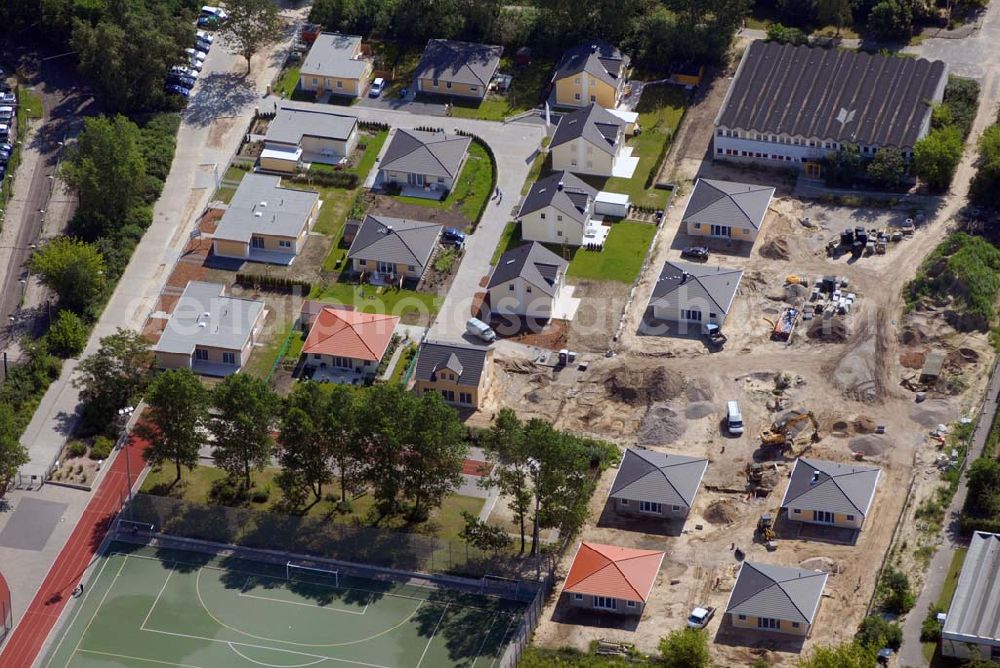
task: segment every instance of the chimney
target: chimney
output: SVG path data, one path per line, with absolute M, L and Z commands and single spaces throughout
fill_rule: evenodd
M 814 470 L 813 473 L 812 478 L 810 482 L 811 485 L 815 484 L 819 482 L 820 475 L 820 471 Z
M 385 233 L 387 234 L 391 234 L 393 231 L 393 226 L 389 225 L 385 226 Z
M 561 180 L 560 180 L 557 185 L 557 189 L 561 192 L 564 188 L 564 182 Z
M 681 283 L 682 285 L 686 283 L 690 277 L 690 275 L 688 272 L 684 271 L 681 276 Z

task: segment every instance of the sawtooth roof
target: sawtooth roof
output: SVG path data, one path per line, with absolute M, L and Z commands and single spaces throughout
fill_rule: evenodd
M 569 263 L 537 242 L 532 242 L 505 252 L 499 259 L 492 273 L 487 287 L 489 289 L 520 277 L 550 296 L 554 296 L 559 274 L 565 272 Z
M 459 379 L 457 382 L 461 385 L 472 387 L 478 386 L 486 364 L 489 348 L 465 343 L 451 343 L 432 341 L 425 341 L 420 347 L 414 373 L 415 380 L 434 381 L 438 371 L 446 368 L 456 373 Z
M 800 569 L 743 561 L 726 608 L 727 613 L 770 618 L 802 623 L 811 624 L 814 620 L 828 576 L 825 572 Z
M 443 132 L 397 129 L 382 158 L 379 169 L 384 170 L 453 178 L 457 177 L 471 141 L 470 137 L 450 135 Z
M 759 230 L 767 213 L 775 188 L 771 187 L 699 178 L 688 202 L 682 219 L 684 223 L 699 223 L 703 225 L 721 225 L 741 228 Z
M 680 261 L 668 262 L 664 266 L 650 297 L 650 305 L 667 307 L 680 306 L 696 300 L 703 300 L 723 313 L 729 313 L 743 274 L 742 269 L 696 264 Z
M 880 474 L 880 468 L 844 464 L 800 457 L 794 464 L 781 506 L 826 511 L 843 514 L 867 516 L 873 501 Z
M 365 217 L 358 230 L 348 252 L 348 258 L 387 262 L 425 268 L 434 249 L 441 231 L 441 225 L 434 223 L 372 215 Z
M 424 49 L 422 58 L 414 73 L 415 79 L 434 79 L 472 85 L 487 86 L 498 68 L 503 47 L 501 46 L 441 39 L 430 39 Z
M 564 171 L 558 171 L 535 182 L 524 199 L 518 215 L 524 216 L 550 206 L 580 223 L 586 224 L 592 209 L 592 203 L 599 191 L 571 173 Z
M 387 349 L 399 319 L 395 316 L 379 314 L 365 313 L 333 306 L 325 306 L 318 314 L 308 334 L 302 350 L 303 354 L 322 354 L 376 362 L 381 360 Z
M 728 128 L 867 145 L 911 148 L 920 138 L 930 116 L 932 103 L 940 102 L 947 71 L 944 62 L 882 55 L 851 50 L 833 49 L 754 41 L 747 49 L 716 120 L 716 125 Z
M 562 116 L 551 140 L 550 149 L 582 137 L 590 143 L 604 151 L 613 155 L 619 150 L 619 138 L 623 138 L 622 128 L 626 125 L 625 121 L 597 104 L 592 104 Z
M 942 632 L 942 637 L 953 640 L 983 644 L 1000 645 L 1000 534 L 981 532 L 975 532 L 972 537 Z
M 622 52 L 616 47 L 603 40 L 596 39 L 581 44 L 566 51 L 556 69 L 553 80 L 558 80 L 584 72 L 608 84 L 613 87 L 617 87 L 629 65 L 629 57 Z
M 708 465 L 708 459 L 656 452 L 651 450 L 627 448 L 617 474 L 611 488 L 610 497 L 640 501 L 649 501 L 689 508 L 693 505 L 696 494 Z
M 665 555 L 664 551 L 635 549 L 592 543 L 581 543 L 565 581 L 564 592 L 610 597 L 622 600 L 646 601 L 654 583 Z

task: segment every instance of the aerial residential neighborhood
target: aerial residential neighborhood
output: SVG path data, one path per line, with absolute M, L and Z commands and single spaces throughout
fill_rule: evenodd
M 988 0 L 589 0 L 584 2 L 403 0 L 148 0 L 136 4 L 21 0 L 0 7 L 0 668 L 316 666 L 549 668 L 982 666 L 1000 662 L 1000 51 L 1000 6 Z

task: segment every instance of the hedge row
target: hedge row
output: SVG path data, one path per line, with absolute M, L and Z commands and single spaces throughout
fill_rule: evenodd
M 251 286 L 263 290 L 267 290 L 277 292 L 292 293 L 300 290 L 302 295 L 309 295 L 312 286 L 309 281 L 294 279 L 281 276 L 264 275 L 241 273 L 237 273 L 236 278 L 236 283 L 246 286 Z
M 332 187 L 350 189 L 357 187 L 360 181 L 359 177 L 356 173 L 347 171 L 328 171 L 324 170 L 314 171 L 312 170 L 307 173 L 302 174 L 298 174 L 291 180 L 298 182 L 312 184 L 327 187 Z
M 372 121 L 359 121 L 358 124 L 359 129 L 372 132 L 390 131 L 389 123 Z

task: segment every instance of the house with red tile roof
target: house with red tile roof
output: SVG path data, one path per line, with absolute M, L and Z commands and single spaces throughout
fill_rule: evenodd
M 367 379 L 375 375 L 380 362 L 388 349 L 400 318 L 388 315 L 365 313 L 328 305 L 321 308 L 310 318 L 312 322 L 302 350 L 306 366 L 337 372 L 351 372 Z
M 570 606 L 623 615 L 641 615 L 656 579 L 665 555 L 664 551 L 635 549 L 592 543 L 581 543 L 564 584 L 563 591 Z

